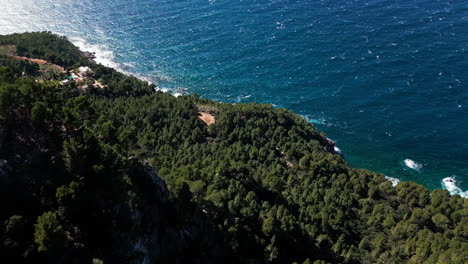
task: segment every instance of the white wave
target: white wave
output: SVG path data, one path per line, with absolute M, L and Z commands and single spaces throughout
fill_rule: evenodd
M 341 149 L 336 146 L 334 146 L 334 151 L 337 153 L 341 153 L 342 152 Z
M 403 162 L 406 167 L 407 165 L 407 167 L 415 170 L 419 170 L 423 167 L 422 164 L 416 162 L 410 159 L 405 159 Z
M 394 187 L 400 183 L 400 180 L 396 178 L 388 176 L 385 175 L 384 177 L 391 182 L 393 187 Z
M 91 52 L 95 55 L 94 61 L 108 67 L 113 68 L 122 73 L 127 75 L 131 75 L 137 78 L 150 84 L 156 84 L 160 81 L 172 81 L 172 77 L 162 74 L 156 74 L 149 76 L 145 76 L 137 74 L 136 73 L 127 71 L 126 69 L 131 69 L 136 67 L 138 65 L 134 62 L 119 63 L 115 61 L 115 54 L 108 46 L 104 45 L 95 44 L 91 44 L 82 38 L 78 37 L 71 37 L 68 39 L 82 51 Z M 161 88 L 156 90 L 162 90 Z
M 185 95 L 188 93 L 188 89 L 183 87 L 172 88 L 162 87 L 158 87 L 157 86 L 156 91 L 161 91 L 165 93 L 170 93 L 172 96 L 177 97 Z
M 318 124 L 320 125 L 324 124 L 325 120 L 324 118 L 319 118 L 321 119 L 314 118 L 308 115 L 301 115 L 304 119 L 313 124 Z
M 333 140 L 327 137 L 326 138 L 327 140 L 334 145 L 333 148 L 335 153 L 337 153 L 341 154 L 341 152 L 342 152 L 340 148 L 336 146 L 336 141 Z
M 136 67 L 136 63 L 132 62 L 126 62 L 121 64 L 127 68 L 134 68 Z
M 154 79 L 159 82 L 159 81 L 164 82 L 171 82 L 173 81 L 172 77 L 166 74 L 159 72 L 155 72 L 150 75 L 155 76 Z
M 280 22 L 276 22 L 276 29 L 285 29 L 285 25 L 284 24 Z
M 85 40 L 79 37 L 70 37 L 69 39 L 72 43 L 83 51 L 92 52 L 95 54 L 95 61 L 105 66 L 117 69 L 125 73 L 122 68 L 121 65 L 115 62 L 115 55 L 113 51 L 109 49 L 106 45 L 91 44 Z
M 162 87 L 158 87 L 157 86 L 156 91 L 161 91 L 166 93 L 170 92 L 170 89 L 168 88 Z
M 252 95 L 244 95 L 246 96 L 242 95 L 240 95 L 238 96 L 236 101 L 239 102 L 243 101 L 242 100 L 250 98 Z
M 323 124 L 323 121 L 318 119 L 310 118 L 312 119 L 308 119 L 308 121 L 314 124 Z
M 123 72 L 126 74 L 132 75 L 133 76 L 140 80 L 148 82 L 148 84 L 153 84 L 155 83 L 153 79 L 149 77 L 140 75 L 138 74 Z
M 345 60 L 346 59 L 345 54 L 338 54 L 340 55 L 330 57 L 329 59 L 332 60 L 334 60 L 338 58 L 338 59 Z
M 457 194 L 461 196 L 461 197 L 468 198 L 468 191 L 464 191 L 459 187 L 455 184 L 457 183 L 455 175 L 451 177 L 447 177 L 443 179 L 442 178 L 441 184 L 443 188 L 450 192 L 451 195 Z

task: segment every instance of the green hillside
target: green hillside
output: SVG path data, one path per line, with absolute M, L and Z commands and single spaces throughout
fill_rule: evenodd
M 0 202 L 0 257 L 7 263 L 468 263 L 468 200 L 441 190 L 430 191 L 421 185 L 411 182 L 402 182 L 395 187 L 381 175 L 370 171 L 351 168 L 340 155 L 333 153 L 333 145 L 309 123 L 290 111 L 262 104 L 231 104 L 215 102 L 193 95 L 177 97 L 156 90 L 154 85 L 94 63 L 64 38 L 45 32 L 0 36 L 0 46 L 17 54 L 0 53 Z M 18 59 L 14 55 L 43 59 L 66 68 L 63 72 Z M 201 120 L 201 113 L 214 118 L 215 124 L 208 124 Z M 80 66 L 90 68 L 85 74 Z

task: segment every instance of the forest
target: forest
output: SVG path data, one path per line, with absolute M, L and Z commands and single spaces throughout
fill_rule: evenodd
M 0 47 L 13 47 L 16 55 L 47 60 L 65 68 L 65 72 L 54 72 L 41 65 L 0 52 L 0 255 L 6 263 L 311 263 L 468 263 L 468 200 L 444 190 L 430 190 L 413 182 L 402 182 L 394 187 L 379 173 L 350 167 L 342 156 L 333 152 L 333 145 L 312 124 L 290 111 L 265 104 L 227 104 L 202 98 L 195 94 L 177 97 L 157 90 L 156 86 L 96 63 L 63 37 L 47 31 L 0 36 Z M 85 80 L 99 82 L 103 87 L 85 86 L 60 82 L 81 66 L 92 68 L 92 75 Z M 200 112 L 214 116 L 215 123 L 207 124 L 200 119 Z

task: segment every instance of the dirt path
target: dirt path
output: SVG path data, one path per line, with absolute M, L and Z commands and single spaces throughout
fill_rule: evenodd
M 35 59 L 19 56 L 14 56 L 14 58 L 21 60 L 32 62 L 34 62 L 40 65 L 49 65 L 54 68 L 60 71 L 64 72 L 65 70 L 64 68 L 58 65 L 50 63 L 48 61 L 41 59 Z

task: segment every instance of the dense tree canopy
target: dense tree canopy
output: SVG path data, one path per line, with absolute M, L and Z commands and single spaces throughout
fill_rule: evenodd
M 289 111 L 262 104 L 226 104 L 203 99 L 195 95 L 176 97 L 154 90 L 155 86 L 85 59 L 66 39 L 47 33 L 29 33 L 0 37 L 0 44 L 24 46 L 23 55 L 64 62 L 71 69 L 83 65 L 90 66 L 94 72 L 93 78 L 104 84 L 104 88 L 77 89 L 74 84 L 60 85 L 59 80 L 49 79 L 36 82 L 37 76 L 21 76 L 24 69 L 35 65 L 20 65 L 8 58 L 0 61 L 0 199 L 3 203 L 0 215 L 0 255 L 19 263 L 35 263 L 42 261 L 50 263 L 138 263 L 146 260 L 157 263 L 220 263 L 466 263 L 468 259 L 468 200 L 440 189 L 432 192 L 414 182 L 403 182 L 394 187 L 381 175 L 370 171 L 351 168 L 339 155 L 333 153 L 327 139 L 305 120 Z M 199 111 L 205 111 L 215 116 L 216 124 L 206 125 L 199 117 Z M 38 52 L 29 51 L 33 45 Z
M 0 45 L 14 45 L 16 48 L 17 55 L 22 56 L 45 59 L 51 62 L 65 67 L 73 65 L 83 57 L 83 55 L 78 48 L 68 41 L 65 37 L 61 37 L 54 35 L 49 32 L 30 32 L 32 33 L 15 34 L 3 36 L 0 36 Z

